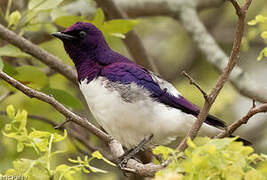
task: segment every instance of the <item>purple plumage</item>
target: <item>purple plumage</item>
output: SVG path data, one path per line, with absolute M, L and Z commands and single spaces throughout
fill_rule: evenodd
M 78 73 L 78 79 L 82 86 L 85 82 L 90 85 L 90 90 L 94 89 L 90 84 L 98 79 L 101 79 L 100 88 L 104 87 L 109 87 L 112 82 L 112 90 L 116 89 L 122 98 L 126 98 L 124 96 L 139 97 L 141 96 L 133 96 L 134 91 L 132 91 L 133 88 L 138 89 L 149 96 L 151 100 L 159 103 L 160 107 L 163 105 L 168 107 L 164 109 L 165 112 L 169 108 L 177 109 L 185 113 L 186 119 L 188 118 L 186 114 L 197 116 L 199 112 L 199 108 L 187 100 L 169 83 L 163 80 L 141 66 L 136 64 L 125 57 L 111 50 L 104 38 L 103 33 L 90 23 L 84 23 L 78 22 L 61 33 L 54 33 L 53 35 L 59 38 L 63 41 L 65 49 L 73 61 Z M 224 122 L 213 116 L 209 115 L 204 123 L 214 126 L 225 127 Z M 102 120 L 103 116 L 100 116 L 103 114 L 102 109 L 101 113 L 93 113 L 107 131 L 114 132 L 112 127 L 106 126 L 107 120 Z M 90 102 L 90 98 L 95 98 L 93 94 L 88 92 L 83 87 L 83 92 L 87 100 L 91 110 L 95 110 L 94 102 Z M 118 137 L 121 141 L 125 141 L 124 137 Z M 122 103 L 132 103 L 128 100 Z M 124 106 L 131 106 L 128 104 L 124 104 Z M 150 110 L 148 108 L 146 112 L 147 114 Z M 94 86 L 99 86 L 96 82 Z M 105 93 L 110 91 L 103 90 Z M 103 107 L 107 104 L 103 105 L 99 107 Z M 170 109 L 170 113 L 174 110 Z

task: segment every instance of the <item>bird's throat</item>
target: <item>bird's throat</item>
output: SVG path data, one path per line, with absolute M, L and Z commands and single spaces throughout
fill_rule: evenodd
M 89 82 L 98 77 L 100 74 L 102 66 L 100 65 L 95 61 L 88 59 L 87 60 L 82 62 L 78 64 L 75 64 L 77 70 L 78 76 L 78 81 L 80 82 L 86 79 L 87 79 L 88 83 Z

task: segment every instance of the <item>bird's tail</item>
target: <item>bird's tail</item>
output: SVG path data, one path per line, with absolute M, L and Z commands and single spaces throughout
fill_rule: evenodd
M 220 128 L 225 128 L 226 126 L 225 122 L 221 120 L 214 116 L 210 115 L 208 115 L 205 121 L 205 123 L 206 123 L 213 126 Z M 239 137 L 235 140 L 237 141 L 244 142 L 242 143 L 246 146 L 250 146 L 253 144 L 247 140 L 246 140 L 242 138 Z M 234 135 L 230 135 L 230 137 L 235 137 Z
M 210 115 L 208 115 L 205 121 L 205 123 L 206 123 L 213 126 L 218 127 L 226 127 L 225 122 L 214 116 Z
M 237 141 L 244 142 L 242 143 L 246 146 L 250 146 L 253 144 L 251 142 L 242 138 L 239 137 L 235 140 Z M 236 137 L 234 135 L 230 135 L 230 137 Z

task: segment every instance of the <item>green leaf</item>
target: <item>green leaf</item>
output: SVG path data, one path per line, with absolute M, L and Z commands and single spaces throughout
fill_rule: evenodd
M 88 170 L 84 167 L 82 167 L 82 171 L 85 173 L 89 174 L 91 172 Z M 89 167 L 90 167 L 90 166 L 89 165 Z
M 20 124 L 18 131 L 19 129 L 19 131 L 25 129 L 26 129 L 27 119 L 27 111 L 23 110 L 21 111 L 23 112 L 18 113 L 19 115 L 14 118 L 21 123 Z
M 255 25 L 259 23 L 264 23 L 267 19 L 267 17 L 265 17 L 261 15 L 258 15 L 255 17 L 256 18 L 248 22 L 248 25 Z
M 257 24 L 257 21 L 255 20 L 250 20 L 248 23 L 248 25 L 252 25 L 250 26 L 255 25 Z
M 62 164 L 56 167 L 56 173 L 57 171 L 62 172 L 68 169 L 69 168 L 71 167 L 65 164 Z
M 16 11 L 13 12 L 9 15 L 8 20 L 8 27 L 12 26 L 13 25 L 17 25 L 19 22 L 21 18 L 21 16 L 20 12 L 16 10 Z
M 255 19 L 257 22 L 263 23 L 267 18 L 261 15 L 257 15 Z
M 104 21 L 105 19 L 103 10 L 101 8 L 97 8 L 96 12 L 95 12 L 93 21 L 91 22 L 97 27 L 101 27 L 104 23 Z
M 63 140 L 66 139 L 67 135 L 67 131 L 68 130 L 64 129 L 64 136 L 61 135 L 56 133 L 54 135 L 53 142 L 58 142 Z
M 58 178 L 54 178 L 60 180 L 63 178 L 63 177 L 67 179 L 68 180 L 74 180 L 73 176 L 76 172 L 76 171 L 72 169 L 72 167 L 65 164 L 60 164 L 62 165 L 57 166 L 55 172 L 56 176 L 58 176 Z
M 49 141 L 47 140 L 51 137 L 51 133 L 46 131 L 42 131 L 34 130 L 29 134 L 29 139 L 31 139 L 36 146 L 42 151 L 40 152 L 47 152 L 48 148 Z
M 107 171 L 101 169 L 91 166 L 89 166 L 90 170 L 95 173 L 107 173 Z
M 57 30 L 56 26 L 52 25 L 54 24 L 49 24 L 45 23 L 44 26 L 45 31 L 50 34 L 53 32 L 56 32 Z
M 13 176 L 17 174 L 17 171 L 14 169 L 8 169 L 5 173 L 6 176 L 10 175 Z
M 3 130 L 7 131 L 11 131 L 12 129 L 12 125 L 10 124 L 6 124 L 5 127 L 5 129 Z
M 263 38 L 267 38 L 267 31 L 265 31 L 261 33 L 261 37 Z
M 46 167 L 42 166 L 38 164 L 39 165 L 36 165 L 33 167 L 28 175 L 28 179 L 39 180 L 50 180 L 51 178 L 51 174 L 50 176 L 49 172 Z
M 47 85 L 48 83 L 48 78 L 44 72 L 39 70 L 37 67 L 36 67 L 25 65 L 26 66 L 17 67 L 16 70 L 18 73 L 14 78 L 21 82 L 23 82 L 22 83 L 34 88 L 41 88 Z
M 6 109 L 7 115 L 8 113 L 9 118 L 13 119 L 15 116 L 15 109 L 13 105 L 8 105 Z
M 39 11 L 44 10 L 52 9 L 56 7 L 62 2 L 64 1 L 62 0 L 30 0 L 28 4 L 28 8 L 31 10 Z
M 64 47 L 62 45 L 62 41 L 61 43 L 58 39 L 54 38 L 51 40 L 49 40 L 44 42 L 40 44 L 39 43 L 39 47 L 58 57 L 64 61 L 64 63 L 69 64 L 67 65 L 72 65 L 73 67 L 73 63 L 72 61 L 66 53 Z
M 68 158 L 68 162 L 69 161 L 73 163 L 79 163 L 79 161 L 74 159 Z
M 0 56 L 0 70 L 3 70 L 4 66 L 4 64 L 2 58 Z
M 108 164 L 113 166 L 117 166 L 116 165 L 104 157 L 99 151 L 96 151 L 91 154 L 92 156 L 93 157 L 98 158 L 96 159 L 101 159 Z
M 31 139 L 38 138 L 49 138 L 51 135 L 51 133 L 47 131 L 43 131 L 33 130 L 29 135 L 29 136 Z
M 196 146 L 194 142 L 192 141 L 190 137 L 189 138 L 188 136 L 187 141 L 188 146 L 194 149 L 196 148 Z
M 98 159 L 102 159 L 103 157 L 103 155 L 98 151 L 96 151 L 91 154 L 91 155 L 96 158 Z
M 263 57 L 267 57 L 267 47 L 265 47 L 260 53 L 258 57 L 257 56 L 257 61 L 260 61 Z
M 48 139 L 43 139 L 33 138 L 33 140 L 35 144 L 39 149 L 41 152 L 47 152 L 48 150 L 48 146 L 49 144 Z
M 79 21 L 80 22 L 91 22 L 89 21 L 85 18 L 81 16 L 59 16 L 61 17 L 57 17 L 54 21 L 55 24 L 59 26 L 61 26 L 65 28 L 69 27 L 70 26 Z
M 17 74 L 17 72 L 14 67 L 9 64 L 10 63 L 4 62 L 4 64 L 3 71 L 9 75 L 9 76 L 13 76 Z
M 110 34 L 112 35 L 113 33 L 118 34 L 124 34 L 132 30 L 137 23 L 138 25 L 138 21 L 136 20 L 130 20 L 118 19 L 116 20 L 111 20 L 104 23 L 104 30 L 103 28 L 104 33 Z
M 17 136 L 18 138 L 17 133 L 11 132 L 13 133 L 5 133 L 4 131 L 2 132 L 4 136 L 11 138 L 18 139 Z
M 24 148 L 24 144 L 20 142 L 18 142 L 17 145 L 17 152 L 22 152 Z
M 28 25 L 23 27 L 22 30 L 25 31 L 33 32 L 37 32 L 41 30 L 42 24 L 36 23 L 38 24 L 28 24 Z
M 10 44 L 7 45 L 2 47 L 0 47 L 0 56 L 14 57 L 23 58 L 27 58 L 31 57 L 31 56 L 25 53 L 24 53 L 18 48 Z
M 117 38 L 125 39 L 126 36 L 124 34 L 118 33 L 109 33 L 110 36 L 119 37 Z
M 83 105 L 80 100 L 73 96 L 67 92 L 63 90 L 50 88 L 51 87 L 47 87 L 42 89 L 43 92 L 49 95 L 52 95 L 56 100 L 65 105 L 72 108 L 77 109 L 82 109 L 83 107 Z
M 170 155 L 173 154 L 174 154 L 175 151 L 168 147 L 162 146 L 160 145 L 153 149 L 153 154 L 160 155 L 162 155 L 163 160 L 167 160 Z

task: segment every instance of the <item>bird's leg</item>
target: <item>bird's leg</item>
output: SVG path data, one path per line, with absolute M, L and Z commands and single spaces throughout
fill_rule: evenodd
M 137 146 L 126 151 L 118 160 L 118 167 L 123 170 L 125 167 L 129 159 L 134 158 L 134 157 L 139 151 L 143 149 L 144 145 L 146 144 L 152 139 L 153 135 L 152 133 L 150 136 L 144 138 Z

